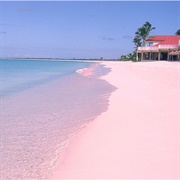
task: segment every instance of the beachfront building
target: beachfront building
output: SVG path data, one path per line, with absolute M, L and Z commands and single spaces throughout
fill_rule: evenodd
M 168 36 L 152 36 L 146 39 L 145 44 L 144 46 L 140 47 L 139 46 L 137 50 L 136 59 L 137 61 L 146 60 L 180 60 L 180 35 L 170 35 Z

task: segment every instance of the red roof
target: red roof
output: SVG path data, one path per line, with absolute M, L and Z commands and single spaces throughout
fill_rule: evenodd
M 160 42 L 156 45 L 177 45 L 179 43 L 180 39 L 180 35 L 170 35 L 168 36 L 152 36 L 146 39 L 146 41 L 157 41 L 155 42 L 159 41 Z

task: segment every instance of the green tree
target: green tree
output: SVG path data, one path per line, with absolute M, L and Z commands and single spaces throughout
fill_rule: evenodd
M 135 36 L 135 39 L 134 37 L 133 41 L 135 45 L 135 46 L 136 51 L 138 47 L 142 46 L 142 44 L 141 40 L 139 36 Z
M 178 35 L 180 35 L 180 29 L 178 29 L 175 34 Z
M 126 55 L 122 55 L 120 58 L 121 61 L 136 61 L 136 51 L 133 51 L 133 52 Z
M 138 28 L 136 32 L 135 33 L 135 39 L 134 37 L 133 41 L 135 45 L 136 50 L 138 48 L 136 47 L 142 46 L 146 43 L 145 42 L 146 39 L 149 35 L 152 30 L 156 29 L 155 27 L 151 27 L 153 26 L 148 22 L 146 22 L 142 27 Z

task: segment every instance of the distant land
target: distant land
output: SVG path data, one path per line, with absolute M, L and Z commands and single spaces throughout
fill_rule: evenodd
M 88 61 L 86 60 L 99 61 L 120 61 L 120 59 L 110 59 L 96 58 L 54 58 L 44 57 L 46 58 L 42 57 L 40 58 L 26 57 L 2 57 L 4 58 L 0 58 L 6 60 L 6 59 L 8 60 L 12 59 L 11 60 L 17 59 L 26 60 L 71 60 L 69 61 L 76 60 L 81 60 Z

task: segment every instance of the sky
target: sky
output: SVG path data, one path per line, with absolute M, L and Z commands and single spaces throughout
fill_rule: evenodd
M 120 58 L 121 55 L 131 53 L 134 49 L 133 39 L 135 35 L 136 30 L 140 27 L 147 21 L 157 28 L 151 32 L 151 35 L 174 35 L 177 30 L 180 29 L 180 2 L 176 1 L 121 1 L 25 1 L 0 1 L 0 57 L 32 57 L 37 58 L 41 57 L 60 58 L 96 58 L 113 59 Z

